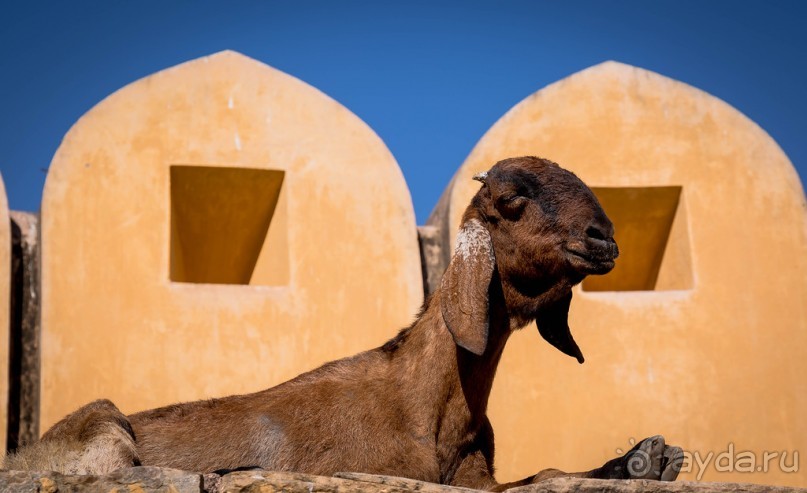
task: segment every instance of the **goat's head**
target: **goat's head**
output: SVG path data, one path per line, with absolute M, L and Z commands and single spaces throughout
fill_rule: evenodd
M 571 298 L 571 288 L 590 274 L 605 274 L 613 268 L 619 250 L 613 239 L 613 226 L 590 189 L 572 173 L 547 160 L 534 157 L 521 157 L 500 161 L 489 171 L 476 176 L 483 184 L 465 212 L 454 256 L 442 281 L 441 309 L 443 317 L 457 344 L 476 354 L 482 354 L 487 346 L 489 323 L 489 299 L 493 288 L 499 287 L 510 322 L 508 330 L 522 327 L 535 319 L 541 335 L 555 347 L 583 362 L 583 357 L 568 328 L 567 315 Z

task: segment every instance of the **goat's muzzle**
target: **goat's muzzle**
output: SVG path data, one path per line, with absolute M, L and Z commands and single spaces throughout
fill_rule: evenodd
M 619 250 L 617 245 L 613 238 L 600 239 L 596 238 L 588 237 L 585 242 L 575 242 L 565 247 L 566 255 L 569 262 L 575 269 L 582 273 L 600 275 L 608 273 L 614 268 L 616 259 L 619 255 Z

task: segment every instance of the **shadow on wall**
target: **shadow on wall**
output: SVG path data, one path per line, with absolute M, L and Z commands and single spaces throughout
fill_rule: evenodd
M 286 194 L 281 194 L 285 172 L 281 170 L 192 166 L 175 166 L 170 167 L 171 204 L 170 279 L 175 282 L 280 286 L 289 284 L 289 269 Z
M 689 238 L 685 206 L 681 198 L 682 186 L 656 186 L 652 187 L 597 187 L 593 190 L 615 226 L 615 238 L 620 248 L 621 258 L 612 272 L 604 276 L 591 276 L 585 279 L 581 286 L 584 291 L 652 291 L 692 289 L 693 285 Z

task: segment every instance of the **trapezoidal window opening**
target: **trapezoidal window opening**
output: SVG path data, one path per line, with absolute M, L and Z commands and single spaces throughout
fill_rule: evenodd
M 583 291 L 655 291 L 692 289 L 693 282 L 689 237 L 685 206 L 681 186 L 662 186 L 658 187 L 591 187 L 615 227 L 615 239 L 619 247 L 620 255 L 613 270 L 604 276 L 588 276 L 582 283 Z
M 283 187 L 285 172 L 280 170 L 207 166 L 171 165 L 170 170 L 171 229 L 170 242 L 170 281 L 192 283 L 257 285 L 286 285 L 289 278 L 285 192 Z

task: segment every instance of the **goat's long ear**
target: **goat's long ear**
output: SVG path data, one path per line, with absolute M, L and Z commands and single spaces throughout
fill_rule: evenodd
M 544 339 L 562 352 L 577 359 L 581 364 L 585 361 L 582 353 L 572 336 L 570 330 L 568 323 L 568 313 L 572 297 L 572 293 L 570 290 L 568 294 L 556 302 L 541 309 L 536 319 L 539 332 Z
M 441 309 L 443 318 L 456 344 L 477 355 L 483 354 L 487 344 L 489 325 L 489 306 L 488 293 L 495 266 L 495 259 L 490 234 L 479 219 L 470 219 L 465 222 L 458 235 L 455 253 L 441 281 Z

